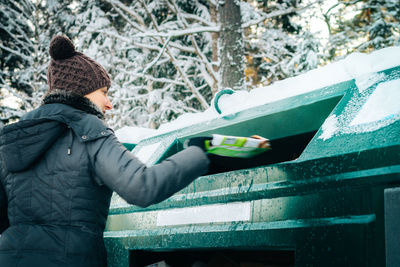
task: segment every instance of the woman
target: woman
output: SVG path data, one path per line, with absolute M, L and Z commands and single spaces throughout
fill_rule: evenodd
M 103 121 L 106 110 L 113 109 L 107 95 L 111 82 L 105 70 L 96 62 L 83 54 L 76 51 L 71 41 L 63 36 L 57 36 L 51 40 L 49 52 L 52 58 L 48 70 L 48 82 L 49 88 L 40 107 L 28 113 L 17 123 L 4 127 L 0 131 L 0 266 L 107 266 L 106 253 L 102 237 L 108 212 L 112 191 L 115 191 L 129 203 L 144 207 L 162 201 L 189 184 L 197 177 L 206 173 L 208 169 L 209 161 L 202 149 L 196 146 L 190 146 L 159 164 L 148 168 L 120 144 L 112 131 Z

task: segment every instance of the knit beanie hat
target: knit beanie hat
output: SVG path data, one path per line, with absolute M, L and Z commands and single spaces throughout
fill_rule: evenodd
M 103 67 L 95 61 L 82 53 L 75 51 L 75 47 L 70 39 L 64 36 L 58 35 L 53 38 L 50 43 L 49 51 L 51 58 L 50 64 L 49 64 L 47 76 L 49 88 L 47 94 L 56 89 L 71 92 L 81 96 L 83 96 L 96 90 L 103 87 L 109 88 L 111 84 L 109 76 Z

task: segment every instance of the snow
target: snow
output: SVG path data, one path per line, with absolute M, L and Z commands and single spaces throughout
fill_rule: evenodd
M 355 81 L 357 87 L 360 93 L 364 92 L 363 91 L 371 86 L 376 83 L 384 79 L 385 75 L 382 73 L 366 73 L 356 78 Z
M 157 142 L 157 143 L 152 144 L 145 146 L 144 146 L 138 150 L 135 154 L 136 156 L 141 162 L 146 163 L 147 163 L 150 158 L 160 146 L 161 144 L 161 142 Z
M 156 133 L 156 130 L 148 128 L 138 127 L 127 126 L 120 129 L 116 131 L 116 136 L 117 134 L 118 138 L 121 143 L 138 144 L 142 139 L 146 138 L 146 137 Z
M 400 114 L 400 79 L 399 79 L 379 84 L 352 122 L 350 124 L 351 126 L 380 121 L 383 120 L 389 120 Z
M 362 90 L 359 98 L 354 98 L 350 100 L 345 109 L 339 116 L 332 115 L 327 118 L 322 126 L 322 134 L 317 138 L 325 140 L 339 134 L 357 134 L 371 132 L 387 126 L 399 120 L 400 120 L 400 105 L 398 104 L 400 100 L 400 79 L 396 79 L 380 83 L 374 90 L 373 86 L 366 91 Z
M 324 141 L 332 137 L 338 129 L 338 120 L 336 116 L 337 115 L 332 115 L 327 118 L 322 126 L 322 129 L 323 133 L 319 136 L 319 138 L 324 140 Z
M 246 91 L 237 91 L 233 94 L 227 94 L 221 95 L 221 96 L 218 101 L 218 106 L 224 115 L 225 114 L 230 114 L 236 112 L 239 106 L 241 110 L 252 107 L 251 102 L 249 102 L 243 103 L 243 99 L 248 99 L 250 95 L 250 93 Z
M 276 82 L 269 86 L 257 88 L 249 92 L 245 91 L 236 91 L 234 94 L 221 96 L 218 101 L 218 105 L 221 110 L 222 114 L 218 114 L 212 103 L 208 109 L 201 113 L 191 113 L 185 114 L 179 117 L 174 121 L 161 125 L 158 130 L 150 132 L 144 130 L 135 141 L 140 141 L 140 138 L 144 138 L 181 128 L 206 121 L 257 106 L 313 91 L 324 87 L 353 79 L 355 80 L 360 92 L 382 79 L 382 76 L 376 72 L 400 65 L 400 47 L 390 47 L 375 51 L 371 54 L 355 53 L 351 54 L 344 59 L 320 68 L 312 70 L 304 74 Z M 371 101 L 360 116 L 364 116 L 363 113 L 371 114 L 371 106 L 376 105 L 376 101 L 380 101 L 387 100 L 389 104 L 385 102 L 385 106 L 390 105 L 390 108 L 376 117 L 369 116 L 370 120 L 380 118 L 398 110 L 392 107 L 399 103 L 398 94 L 392 99 L 398 99 L 392 101 L 384 95 L 390 91 L 390 94 L 394 93 L 395 89 L 386 89 L 388 85 L 383 85 L 376 95 Z M 328 124 L 324 125 L 325 130 L 321 138 L 326 139 L 330 137 L 338 126 L 336 122 L 337 118 L 328 118 Z M 128 140 L 131 134 L 136 137 L 141 130 L 136 128 L 132 133 L 125 127 L 116 132 L 119 139 Z M 362 119 L 356 119 L 354 124 L 362 123 Z

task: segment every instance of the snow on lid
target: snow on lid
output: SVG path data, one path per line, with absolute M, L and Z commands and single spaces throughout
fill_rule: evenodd
M 139 127 L 134 127 L 126 126 L 117 130 L 115 134 L 120 142 L 122 143 L 137 144 L 143 139 L 156 133 L 157 131 L 154 129 Z
M 371 132 L 387 126 L 399 120 L 400 120 L 400 79 L 395 79 L 378 84 L 371 94 L 367 93 L 362 96 L 363 90 L 360 97 L 365 99 L 363 101 L 359 98 L 351 99 L 347 105 L 344 112 L 337 116 L 333 114 L 327 118 L 322 126 L 322 134 L 317 138 L 326 140 L 337 134 L 356 134 L 360 133 Z
M 355 79 L 355 82 L 358 89 L 361 94 L 363 91 L 371 86 L 376 83 L 384 79 L 385 78 L 385 74 L 383 73 L 368 73 L 361 75 Z
M 379 84 L 357 115 L 350 124 L 351 126 L 374 122 L 377 121 L 390 119 L 394 117 L 400 113 L 400 79 L 397 79 Z
M 142 162 L 146 164 L 150 158 L 160 146 L 162 142 L 158 142 L 156 143 L 141 147 L 135 154 L 138 159 Z
M 332 137 L 338 129 L 338 120 L 336 116 L 336 115 L 333 114 L 327 118 L 322 126 L 322 133 L 319 137 L 319 138 L 324 140 L 324 141 Z
M 356 53 L 350 54 L 344 59 L 320 68 L 312 70 L 304 74 L 276 82 L 271 85 L 254 89 L 250 92 L 242 91 L 238 91 L 231 95 L 220 97 L 218 104 L 223 114 L 218 114 L 212 105 L 209 109 L 201 113 L 192 113 L 184 114 L 173 121 L 162 125 L 157 131 L 149 134 L 143 133 L 143 138 L 181 128 L 213 119 L 221 116 L 225 116 L 242 110 L 272 102 L 313 91 L 327 86 L 354 79 L 361 92 L 363 90 L 373 83 L 378 81 L 382 78 L 376 72 L 395 67 L 400 65 L 400 47 L 390 47 L 375 51 L 370 54 Z

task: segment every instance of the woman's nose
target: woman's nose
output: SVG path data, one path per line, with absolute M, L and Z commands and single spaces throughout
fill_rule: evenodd
M 108 97 L 107 96 L 107 101 L 105 106 L 106 108 L 106 110 L 111 110 L 113 107 Z

